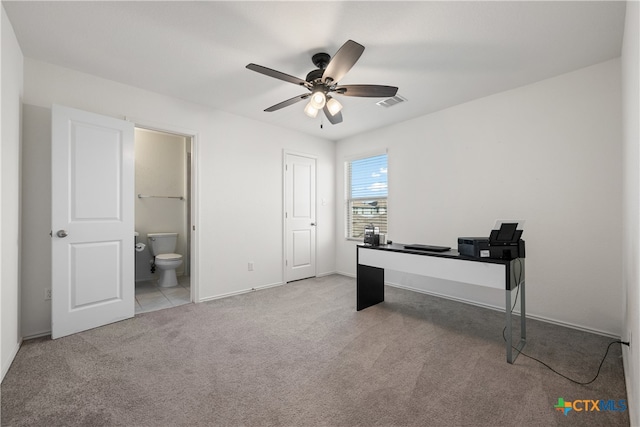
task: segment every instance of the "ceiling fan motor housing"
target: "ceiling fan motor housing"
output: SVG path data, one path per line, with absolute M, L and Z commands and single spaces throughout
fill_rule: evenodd
M 331 58 L 329 54 L 325 53 L 317 53 L 312 56 L 312 60 L 313 64 L 317 66 L 320 69 L 324 70 L 330 61 Z
M 331 60 L 331 56 L 329 54 L 321 52 L 322 53 L 317 53 L 312 56 L 312 63 L 319 68 L 308 73 L 306 77 L 306 81 L 312 83 L 317 80 L 321 80 L 324 70 Z
M 324 72 L 324 69 L 315 69 L 317 70 L 313 70 L 307 74 L 306 79 L 307 82 L 312 83 L 317 80 L 321 80 L 322 77 Z

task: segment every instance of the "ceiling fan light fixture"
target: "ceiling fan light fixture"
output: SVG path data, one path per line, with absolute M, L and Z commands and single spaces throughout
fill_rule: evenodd
M 341 111 L 343 107 L 341 103 L 334 98 L 329 98 L 326 104 L 328 110 L 331 115 L 334 116 Z
M 312 101 L 310 101 L 306 106 L 304 110 L 305 114 L 310 117 L 313 118 L 314 118 L 317 116 L 319 109 L 317 109 L 312 105 Z
M 326 102 L 326 97 L 323 90 L 319 89 L 314 91 L 312 95 L 311 94 L 310 105 L 317 110 L 319 110 L 323 108 Z

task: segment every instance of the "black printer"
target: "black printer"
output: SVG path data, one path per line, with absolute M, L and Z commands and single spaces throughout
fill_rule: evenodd
M 482 258 L 503 259 L 508 260 L 525 257 L 525 242 L 521 238 L 523 230 L 519 228 L 519 222 L 515 221 L 510 222 L 506 221 L 498 221 L 495 228 L 491 231 L 489 238 L 483 237 L 462 237 L 458 238 L 458 251 L 460 255 L 478 258 Z
M 458 251 L 460 255 L 478 258 L 483 257 L 490 257 L 489 244 L 489 239 L 486 237 L 458 237 Z

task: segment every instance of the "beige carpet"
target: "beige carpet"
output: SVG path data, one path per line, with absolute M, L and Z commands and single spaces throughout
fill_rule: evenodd
M 553 408 L 560 396 L 566 400 L 626 399 L 620 344 L 613 345 L 598 379 L 590 386 L 579 386 L 559 377 L 536 362 L 521 356 L 513 366 L 506 363 L 503 337 L 503 313 L 393 288 L 386 289 L 386 302 L 357 313 L 355 309 L 355 279 L 334 275 L 209 302 L 139 315 L 135 318 L 54 341 L 46 338 L 24 342 L 1 387 L 2 426 L 493 426 L 628 426 L 628 411 L 569 412 L 566 416 Z M 541 359 L 566 374 L 586 382 L 593 377 L 610 339 L 529 319 L 526 352 Z

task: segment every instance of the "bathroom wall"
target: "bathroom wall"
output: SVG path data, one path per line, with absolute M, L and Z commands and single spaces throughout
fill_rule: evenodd
M 182 254 L 185 261 L 177 270 L 177 275 L 184 274 L 187 258 L 187 204 L 186 183 L 187 137 L 136 128 L 135 133 L 135 194 L 158 196 L 184 196 L 185 200 L 162 198 L 135 198 L 135 228 L 140 234 L 137 241 L 147 244 L 147 234 L 155 232 L 175 232 L 179 233 L 176 253 Z M 154 278 L 150 271 L 151 250 L 148 246 L 143 252 L 136 252 L 136 281 L 147 280 Z

